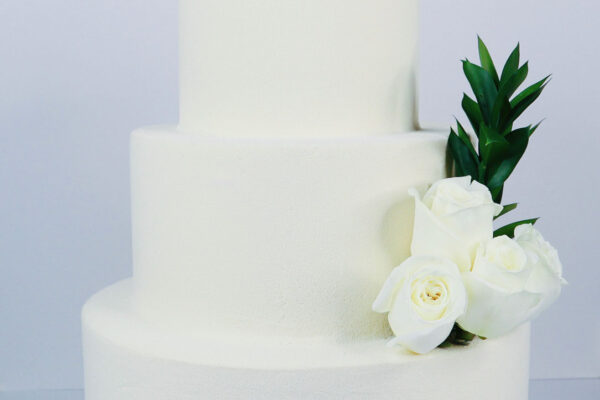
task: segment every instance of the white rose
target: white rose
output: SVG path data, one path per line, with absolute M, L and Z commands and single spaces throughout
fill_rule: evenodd
M 468 295 L 468 307 L 466 313 L 458 319 L 459 325 L 465 330 L 482 337 L 491 338 L 502 336 L 530 319 L 541 300 L 541 295 L 528 290 L 527 283 L 532 274 L 532 269 L 526 252 L 517 242 L 504 235 L 491 240 L 479 247 L 472 270 L 463 273 L 463 279 Z
M 412 255 L 429 255 L 449 259 L 455 262 L 463 272 L 470 269 L 479 244 L 492 238 L 493 234 L 493 218 L 502 211 L 502 206 L 494 203 L 489 188 L 473 180 L 469 177 L 458 177 L 445 179 L 437 182 L 428 190 L 422 200 L 416 190 L 411 190 L 411 195 L 415 196 L 415 214 L 413 236 L 411 248 Z
M 467 298 L 458 267 L 449 260 L 426 256 L 410 258 L 393 270 L 373 305 L 373 310 L 380 313 L 389 312 L 388 319 L 395 337 L 389 344 L 400 344 L 416 353 L 423 354 L 435 349 L 448 337 L 457 318 L 465 312 Z
M 515 239 L 526 252 L 530 263 L 532 267 L 532 272 L 526 284 L 526 289 L 531 292 L 538 293 L 542 296 L 541 301 L 534 313 L 533 317 L 537 316 L 556 300 L 560 294 L 562 287 L 566 282 L 562 276 L 562 264 L 559 258 L 557 250 L 549 244 L 535 228 L 531 224 L 518 226 L 515 231 Z

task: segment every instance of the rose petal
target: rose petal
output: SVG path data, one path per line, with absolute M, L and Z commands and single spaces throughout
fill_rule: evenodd
M 390 345 L 401 345 L 418 354 L 425 354 L 435 349 L 447 339 L 454 325 L 454 322 L 448 322 L 448 323 L 436 325 L 428 332 L 418 331 L 407 332 L 399 335 L 390 341 Z
M 417 191 L 411 191 L 410 193 L 415 199 L 415 214 L 413 234 L 411 248 L 411 254 L 414 256 L 432 256 L 449 259 L 456 263 L 463 272 L 471 268 L 471 257 L 468 248 L 461 239 L 453 235 L 425 205 L 421 200 Z
M 396 294 L 401 287 L 402 282 L 407 274 L 407 269 L 406 262 L 397 267 L 393 270 L 383 286 L 372 306 L 373 311 L 380 313 L 385 313 L 390 311 Z
M 508 292 L 500 287 L 494 286 L 472 272 L 463 273 L 463 279 L 468 295 L 468 305 L 466 313 L 457 319 L 459 324 L 464 330 L 483 337 L 492 338 L 499 337 L 511 331 L 531 318 L 534 308 L 540 303 L 541 295 L 524 291 L 513 293 Z
M 473 261 L 477 248 L 479 244 L 493 238 L 493 221 L 497 209 L 495 204 L 487 204 L 467 209 L 439 218 L 441 223 L 451 232 L 462 241 L 462 246 L 466 248 L 471 262 Z

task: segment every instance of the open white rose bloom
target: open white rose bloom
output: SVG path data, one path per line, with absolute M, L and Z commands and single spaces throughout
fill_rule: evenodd
M 469 298 L 469 307 L 466 314 L 461 317 L 458 322 L 463 329 L 483 337 L 492 338 L 504 335 L 531 318 L 532 312 L 539 304 L 541 300 L 541 295 L 529 292 L 526 288 L 532 269 L 525 252 L 518 243 L 506 236 L 501 236 L 481 245 L 478 250 L 475 262 L 471 271 L 463 273 L 463 277 Z
M 432 186 L 422 198 L 416 190 L 411 190 L 415 203 L 415 215 L 411 257 L 393 271 L 383 287 L 373 306 L 374 311 L 382 313 L 389 312 L 388 320 L 395 337 L 390 343 L 400 344 L 417 353 L 427 353 L 445 341 L 456 323 L 465 331 L 484 338 L 495 338 L 506 334 L 535 317 L 557 299 L 565 282 L 562 276 L 562 266 L 556 250 L 530 225 L 516 226 L 514 239 L 507 236 L 494 237 L 493 220 L 504 208 L 494 203 L 487 187 L 466 177 L 442 179 Z
M 427 353 L 441 344 L 449 335 L 457 318 L 465 312 L 466 306 L 466 293 L 460 275 L 459 269 L 452 261 L 428 256 L 416 256 L 408 259 L 393 271 L 373 305 L 374 311 L 382 313 L 389 312 L 388 319 L 396 338 L 389 343 L 394 344 L 400 344 L 417 353 Z
M 415 215 L 413 237 L 411 249 L 412 255 L 432 255 L 449 259 L 455 262 L 462 271 L 470 270 L 477 248 L 481 242 L 491 239 L 493 235 L 493 218 L 502 211 L 502 206 L 494 203 L 487 187 L 475 181 L 471 181 L 470 177 L 444 179 L 436 183 L 430 188 L 422 199 L 416 190 L 410 191 L 415 199 Z

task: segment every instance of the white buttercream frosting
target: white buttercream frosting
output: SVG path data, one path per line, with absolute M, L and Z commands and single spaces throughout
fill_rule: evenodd
M 383 337 L 389 333 L 384 317 L 373 312 L 370 306 L 391 270 L 409 255 L 413 201 L 407 194 L 410 187 L 424 187 L 445 175 L 445 136 L 433 133 L 407 134 L 376 138 L 300 139 L 248 139 L 210 138 L 155 127 L 134 132 L 132 139 L 132 195 L 135 305 L 138 312 L 148 319 L 167 325 L 178 325 L 192 331 L 206 331 L 249 336 L 326 337 L 347 340 L 363 337 Z
M 175 327 L 157 326 L 141 319 L 130 307 L 132 289 L 131 282 L 125 281 L 108 288 L 95 296 L 86 305 L 83 312 L 83 326 L 86 400 L 107 400 L 222 399 L 291 400 L 381 400 L 399 397 L 403 400 L 446 399 L 477 400 L 526 400 L 528 392 L 529 327 L 525 326 L 507 336 L 494 340 L 476 341 L 470 346 L 436 350 L 427 355 L 417 356 L 385 346 L 385 339 L 371 339 L 348 344 L 323 339 L 303 340 L 252 338 L 239 335 L 235 338 L 213 337 L 181 331 Z
M 212 135 L 241 137 L 274 136 L 359 136 L 411 131 L 415 129 L 415 115 L 418 8 L 418 0 L 304 0 L 300 1 L 270 0 L 253 1 L 241 0 L 180 0 L 180 123 L 183 130 Z

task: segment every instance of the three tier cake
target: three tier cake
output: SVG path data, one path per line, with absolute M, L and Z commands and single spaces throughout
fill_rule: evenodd
M 471 346 L 437 350 L 422 356 L 384 345 L 391 334 L 384 315 L 373 312 L 372 304 L 391 270 L 409 256 L 414 205 L 408 189 L 421 188 L 447 176 L 446 148 L 447 134 L 419 131 L 416 116 L 416 80 L 418 0 L 259 0 L 180 0 L 180 125 L 135 130 L 131 138 L 131 174 L 133 229 L 133 277 L 97 293 L 83 308 L 86 400 L 244 399 L 400 399 L 523 400 L 527 398 L 529 349 L 529 333 L 527 325 L 500 339 L 474 342 Z

